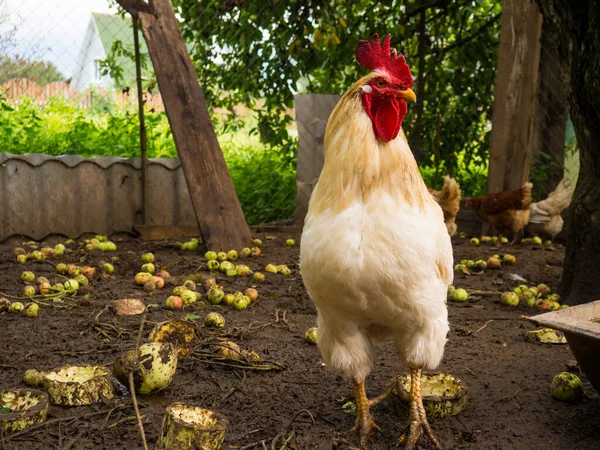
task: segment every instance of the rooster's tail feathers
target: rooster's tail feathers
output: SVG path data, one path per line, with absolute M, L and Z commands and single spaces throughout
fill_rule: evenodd
M 549 215 L 555 215 L 559 214 L 570 205 L 571 199 L 573 194 L 573 190 L 571 186 L 571 182 L 567 179 L 563 178 L 554 191 L 549 194 L 547 198 L 532 205 L 536 205 L 535 209 L 542 211 Z

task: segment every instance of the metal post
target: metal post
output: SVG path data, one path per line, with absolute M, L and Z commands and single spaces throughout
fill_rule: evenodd
M 141 69 L 138 28 L 138 17 L 133 17 L 134 48 L 135 52 L 136 81 L 137 87 L 138 109 L 140 129 L 141 170 L 142 192 L 142 222 L 145 226 L 148 221 L 148 198 L 147 159 L 147 140 L 144 113 L 144 103 L 142 86 Z

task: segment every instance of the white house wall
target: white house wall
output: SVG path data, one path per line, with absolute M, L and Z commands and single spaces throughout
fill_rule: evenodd
M 72 84 L 78 91 L 83 91 L 91 87 L 111 87 L 111 79 L 107 76 L 101 77 L 100 79 L 96 78 L 96 74 L 95 61 L 106 59 L 106 54 L 96 26 L 95 21 L 91 19 L 88 26 L 80 53 L 79 52 L 78 62 L 73 77 Z

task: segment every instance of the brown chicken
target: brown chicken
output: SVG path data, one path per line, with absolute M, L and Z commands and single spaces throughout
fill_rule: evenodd
M 499 193 L 476 197 L 467 197 L 465 206 L 475 211 L 478 216 L 484 221 L 488 222 L 501 236 L 508 234 L 513 238 L 512 242 L 515 242 L 529 221 L 530 212 L 529 208 L 532 202 L 531 191 L 533 186 L 531 182 L 526 182 L 520 189 L 512 191 L 506 191 Z
M 461 190 L 459 185 L 454 178 L 448 176 L 444 176 L 444 184 L 441 190 L 438 191 L 428 188 L 430 192 L 442 209 L 444 217 L 444 221 L 446 225 L 449 235 L 452 236 L 456 233 L 457 227 L 455 220 L 460 208 Z

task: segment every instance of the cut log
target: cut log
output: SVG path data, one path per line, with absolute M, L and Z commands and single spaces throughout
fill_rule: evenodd
M 190 449 L 219 450 L 223 444 L 226 428 L 226 421 L 224 417 L 210 410 L 192 406 L 186 406 L 180 403 L 176 403 L 167 407 L 163 422 L 161 436 L 158 442 L 157 450 L 186 450 Z

